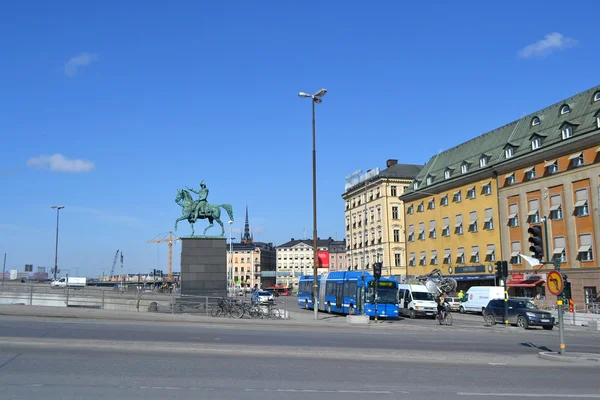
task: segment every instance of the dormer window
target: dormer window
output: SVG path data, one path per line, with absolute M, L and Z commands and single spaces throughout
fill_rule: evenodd
M 600 90 L 598 93 L 597 91 L 594 95 L 593 101 L 595 102 L 600 101 Z
M 413 183 L 413 189 L 416 190 L 419 188 L 419 185 L 417 181 L 416 181 L 414 182 Z
M 542 141 L 541 137 L 537 136 L 534 136 L 531 141 L 531 146 L 532 150 L 535 150 L 541 147 L 542 143 Z
M 485 156 L 485 155 L 480 158 L 479 163 L 480 167 L 482 168 L 486 166 L 488 162 L 488 156 Z
M 428 176 L 426 179 L 426 183 L 427 185 L 431 185 L 433 180 L 433 177 L 432 176 Z
M 461 173 L 464 174 L 468 172 L 468 170 L 469 164 L 465 162 L 461 166 Z
M 573 136 L 573 130 L 571 125 L 564 125 L 561 131 L 562 139 L 564 140 L 569 138 Z
M 540 122 L 540 118 L 536 116 L 532 119 L 531 124 L 532 127 L 535 126 L 539 125 L 541 121 Z
M 514 148 L 512 147 L 507 147 L 504 151 L 504 155 L 506 159 L 513 157 L 514 153 Z
M 451 176 L 451 171 L 450 169 L 446 169 L 444 172 L 444 179 L 449 179 Z
M 565 104 L 565 105 L 562 106 L 560 110 L 561 115 L 563 115 L 569 113 L 571 110 L 569 106 Z

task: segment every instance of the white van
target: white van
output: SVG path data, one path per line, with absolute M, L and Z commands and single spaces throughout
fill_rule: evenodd
M 437 304 L 434 299 L 434 295 L 423 285 L 417 284 L 398 284 L 398 290 L 400 314 L 412 318 L 416 318 L 416 316 L 424 316 L 434 318 L 437 310 Z
M 460 305 L 460 313 L 472 312 L 477 313 L 482 313 L 483 309 L 487 306 L 490 300 L 495 299 L 504 299 L 504 291 L 503 287 L 495 286 L 474 286 L 469 288 L 465 294 L 463 301 Z

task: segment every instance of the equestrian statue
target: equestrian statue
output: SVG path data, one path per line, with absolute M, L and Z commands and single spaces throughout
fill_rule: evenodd
M 203 235 L 205 235 L 207 230 L 215 225 L 212 223 L 215 221 L 222 227 L 222 232 L 220 236 L 224 236 L 224 226 L 220 218 L 221 213 L 220 208 L 223 208 L 227 213 L 231 221 L 233 221 L 233 212 L 231 204 L 212 204 L 208 203 L 207 199 L 209 192 L 204 181 L 200 182 L 200 190 L 193 189 L 186 186 L 186 189 L 178 189 L 175 202 L 182 207 L 182 216 L 175 221 L 175 231 L 177 231 L 178 222 L 184 220 L 188 221 L 192 229 L 192 236 L 195 236 L 194 227 L 194 223 L 201 219 L 208 219 L 210 224 L 204 230 Z M 194 200 L 190 191 L 198 195 L 198 200 Z

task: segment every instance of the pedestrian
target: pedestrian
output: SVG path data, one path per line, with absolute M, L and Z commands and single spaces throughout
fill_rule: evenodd
M 464 293 L 462 289 L 459 292 L 457 298 L 458 296 L 459 301 L 463 301 L 462 300 L 464 296 Z

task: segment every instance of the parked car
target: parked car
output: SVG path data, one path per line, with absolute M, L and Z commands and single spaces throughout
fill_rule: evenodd
M 266 303 L 274 300 L 274 297 L 271 292 L 260 290 L 256 290 L 252 295 L 252 299 L 251 297 L 252 302 L 259 303 Z
M 450 311 L 459 311 L 460 309 L 460 300 L 457 298 L 459 297 L 446 297 L 446 299 L 449 305 Z
M 541 326 L 546 330 L 552 330 L 554 326 L 555 320 L 551 313 L 540 309 L 532 302 L 528 299 L 512 298 L 508 300 L 508 320 L 509 324 L 518 326 L 527 329 L 531 326 Z M 488 325 L 493 325 L 496 323 L 504 323 L 504 319 L 505 307 L 503 299 L 496 299 L 489 302 L 483 313 L 484 319 Z
M 482 313 L 490 300 L 497 299 L 504 299 L 504 287 L 488 286 L 474 286 L 469 288 L 465 294 L 466 301 L 465 299 L 460 305 L 460 312 L 463 313 L 469 312 Z

